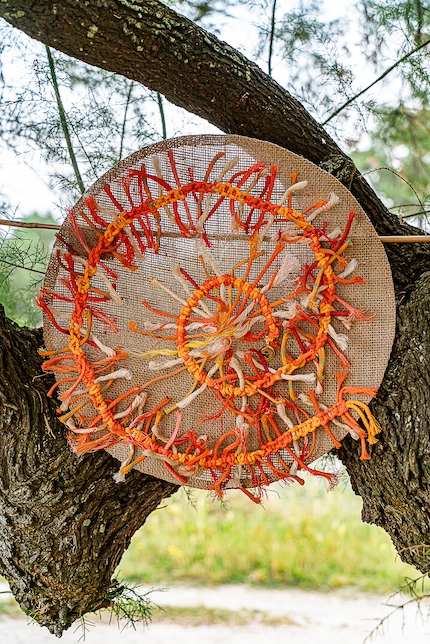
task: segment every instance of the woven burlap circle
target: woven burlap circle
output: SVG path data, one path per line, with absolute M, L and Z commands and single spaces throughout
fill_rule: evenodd
M 96 366 L 107 404 L 132 390 L 130 395 L 115 405 L 116 415 L 128 418 L 129 428 L 140 412 L 158 444 L 183 453 L 190 444 L 179 437 L 193 435 L 195 455 L 213 448 L 230 429 L 237 435 L 219 445 L 219 453 L 233 444 L 236 452 L 257 452 L 262 442 L 248 417 L 237 396 L 240 378 L 231 366 L 239 361 L 252 386 L 265 386 L 265 376 L 282 368 L 280 345 L 283 327 L 279 323 L 269 338 L 273 317 L 265 309 L 265 297 L 270 305 L 283 299 L 277 315 L 286 315 L 294 304 L 307 313 L 306 291 L 287 301 L 288 296 L 297 290 L 298 278 L 316 259 L 309 243 L 289 243 L 256 283 L 282 234 L 287 237 L 302 233 L 294 224 L 276 217 L 269 227 L 270 213 L 224 195 L 191 191 L 158 208 L 150 219 L 144 215 L 122 226 L 130 245 L 115 245 L 119 237 L 112 239 L 112 247 L 101 258 L 98 273 L 89 274 L 91 305 L 91 330 L 87 319 L 82 331 L 90 341 L 81 346 L 87 360 Z M 323 391 L 318 391 L 318 404 L 331 408 L 335 402 L 338 390 L 336 375 L 342 367 L 334 338 L 349 335 L 348 347 L 342 351 L 350 366 L 346 385 L 352 388 L 378 388 L 386 368 L 395 332 L 394 290 L 387 258 L 375 231 L 359 204 L 341 183 L 310 162 L 275 145 L 245 137 L 222 135 L 180 137 L 148 147 L 130 156 L 98 180 L 78 202 L 65 221 L 53 249 L 41 296 L 44 306 L 44 340 L 50 356 L 65 351 L 69 340 L 67 333 L 79 296 L 79 286 L 89 255 L 108 226 L 130 210 L 193 182 L 227 182 L 257 199 L 267 200 L 278 205 L 294 179 L 299 186 L 284 203 L 299 213 L 319 211 L 312 223 L 326 241 L 333 230 L 340 237 L 351 211 L 355 212 L 344 256 L 359 263 L 354 273 L 364 278 L 364 283 L 336 283 L 337 310 L 366 312 L 368 319 L 354 321 L 348 331 L 343 327 L 347 317 L 332 317 L 333 336 L 319 360 L 324 362 Z M 176 468 L 173 460 L 135 446 L 132 453 L 127 436 L 107 446 L 103 438 L 109 433 L 101 421 L 96 432 L 86 429 L 100 413 L 85 399 L 85 373 L 71 398 L 62 402 L 63 418 L 77 442 L 77 452 L 91 433 L 93 448 L 105 447 L 115 458 L 153 476 L 177 483 L 179 474 L 190 486 L 211 488 L 222 469 L 201 467 L 197 457 L 189 468 Z M 229 368 L 222 385 L 211 382 L 210 369 L 215 369 L 216 356 L 202 357 L 206 348 L 201 346 L 202 328 L 186 331 L 183 350 L 178 352 L 178 318 L 187 330 L 214 312 L 223 296 L 233 302 L 246 282 L 255 289 L 242 310 L 244 333 L 233 336 Z M 308 382 L 276 382 L 268 387 L 264 413 L 267 418 L 281 397 L 293 401 L 305 414 L 298 419 L 287 405 L 287 414 L 292 425 L 315 413 L 299 397 L 315 387 L 316 358 L 293 373 L 308 377 Z M 276 480 L 281 461 L 299 470 L 289 451 L 279 450 L 272 467 L 236 464 L 223 479 L 222 487 L 252 487 Z M 300 438 L 294 448 L 299 455 L 311 451 L 307 465 L 334 447 L 325 428 L 318 427 L 312 450 L 302 447 L 309 438 Z M 288 351 L 292 360 L 303 354 L 317 332 L 305 318 Z M 103 360 L 108 364 L 109 351 L 123 356 L 105 373 L 125 369 L 120 377 L 110 381 L 103 374 Z M 63 397 L 77 373 L 65 367 L 56 376 Z M 155 411 L 172 408 L 203 386 L 202 391 L 180 409 L 180 428 L 177 411 L 156 416 Z M 288 251 L 294 270 L 278 284 L 275 279 Z M 263 231 L 255 258 L 246 276 L 252 235 Z M 146 403 L 130 411 L 132 396 L 160 375 L 145 391 Z M 337 440 L 344 438 L 347 428 L 339 423 L 330 428 Z M 259 306 L 262 320 L 244 329 Z M 251 392 L 247 400 L 249 413 L 256 411 Z M 194 304 L 188 301 L 196 289 L 200 294 Z M 370 395 L 356 394 L 357 400 L 368 402 Z M 238 433 L 247 444 L 237 449 Z M 220 326 L 221 337 L 229 339 L 228 330 Z M 247 178 L 246 170 L 259 165 Z M 267 356 L 267 364 L 261 365 L 261 355 Z

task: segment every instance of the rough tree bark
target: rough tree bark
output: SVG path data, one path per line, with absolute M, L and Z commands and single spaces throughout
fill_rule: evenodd
M 0 306 L 0 427 L 0 568 L 22 608 L 57 635 L 89 610 L 96 610 L 109 604 L 108 593 L 114 592 L 118 585 L 112 576 L 133 534 L 162 500 L 177 490 L 177 486 L 135 472 L 118 486 L 112 479 L 119 465 L 104 452 L 83 459 L 74 457 L 66 445 L 63 426 L 57 420 L 56 405 L 45 396 L 51 377 L 41 376 L 41 361 L 36 350 L 43 343 L 41 331 L 22 329 L 7 319 Z
M 52 405 L 45 399 L 46 381 L 32 378 L 40 372 L 40 362 L 36 355 L 37 333 L 18 329 L 3 317 L 0 338 L 4 351 L 0 366 L 3 383 L 0 387 L 0 502 L 1 566 L 22 606 L 36 613 L 36 619 L 58 634 L 77 617 L 104 604 L 113 571 L 132 534 L 162 498 L 174 492 L 174 486 L 134 473 L 119 487 L 111 482 L 116 466 L 105 453 L 78 459 L 68 453 Z M 169 100 L 207 119 L 224 131 L 259 138 L 276 143 L 315 162 L 341 180 L 358 199 L 380 234 L 406 234 L 412 230 L 390 215 L 347 156 L 291 95 L 235 50 L 155 0 L 60 0 L 0 0 L 0 14 L 11 24 L 44 43 L 88 63 L 121 74 L 165 95 Z M 347 439 L 339 453 L 350 474 L 354 489 L 363 498 L 363 519 L 386 529 L 403 559 L 427 574 L 429 570 L 430 460 L 429 453 L 430 393 L 430 316 L 430 247 L 424 244 L 398 245 L 387 247 L 398 299 L 398 328 L 390 363 L 373 409 L 384 430 L 369 462 L 361 463 L 356 445 Z

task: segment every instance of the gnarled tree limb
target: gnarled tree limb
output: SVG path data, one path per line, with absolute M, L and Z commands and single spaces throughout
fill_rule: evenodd
M 64 427 L 58 420 L 54 404 L 45 396 L 52 381 L 48 375 L 41 377 L 41 360 L 36 352 L 42 341 L 41 333 L 22 329 L 4 317 L 4 310 L 0 306 L 0 570 L 6 577 L 17 600 L 37 621 L 58 635 L 83 614 L 108 605 L 107 593 L 112 590 L 112 576 L 133 534 L 162 500 L 177 490 L 177 486 L 134 472 L 121 484 L 114 483 L 113 477 L 119 463 L 103 452 L 81 458 L 71 453 L 66 445 Z

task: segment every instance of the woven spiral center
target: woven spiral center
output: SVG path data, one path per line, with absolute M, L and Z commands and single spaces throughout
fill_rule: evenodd
M 226 274 L 219 277 L 215 276 L 209 279 L 188 299 L 187 306 L 183 307 L 178 317 L 176 340 L 178 355 L 182 358 L 188 370 L 201 384 L 205 383 L 209 387 L 219 390 L 223 397 L 254 395 L 262 387 L 266 387 L 265 378 L 261 378 L 251 385 L 235 386 L 227 381 L 240 378 L 236 371 L 231 374 L 226 373 L 217 379 L 208 376 L 208 371 L 202 367 L 206 362 L 213 363 L 220 355 L 224 355 L 224 371 L 231 370 L 229 356 L 234 355 L 235 345 L 240 342 L 255 343 L 255 336 L 249 333 L 251 320 L 258 312 L 264 319 L 264 330 L 259 332 L 259 336 L 264 335 L 267 344 L 279 337 L 279 331 L 272 315 L 272 309 L 267 298 L 258 287 L 240 278 Z M 212 304 L 208 297 L 212 290 L 219 293 L 217 299 L 218 309 L 212 317 L 202 321 L 202 329 L 208 330 L 203 340 L 193 343 L 186 328 L 196 322 L 196 318 L 191 317 L 197 308 L 205 299 Z M 189 354 L 195 346 L 200 346 L 202 350 L 199 356 L 203 356 L 204 362 L 199 362 Z M 249 309 L 256 309 L 253 314 Z

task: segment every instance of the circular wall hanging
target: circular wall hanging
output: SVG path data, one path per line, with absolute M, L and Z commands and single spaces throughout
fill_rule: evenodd
M 379 428 L 366 405 L 381 382 L 389 357 L 395 329 L 394 292 L 389 265 L 381 243 L 361 207 L 341 183 L 308 161 L 273 144 L 238 136 L 187 136 L 152 145 L 130 156 L 96 182 L 70 211 L 54 246 L 39 302 L 44 311 L 45 369 L 55 373 L 56 383 L 50 393 L 60 395 L 60 418 L 67 427 L 70 446 L 77 454 L 104 448 L 122 462 L 116 480 L 121 481 L 131 467 L 169 481 L 213 490 L 220 496 L 225 488 L 260 489 L 276 480 L 300 480 L 299 471 L 311 471 L 332 480 L 333 474 L 315 471 L 310 463 L 334 447 L 348 433 L 361 442 L 362 459 L 368 459 L 366 444 L 375 442 Z

